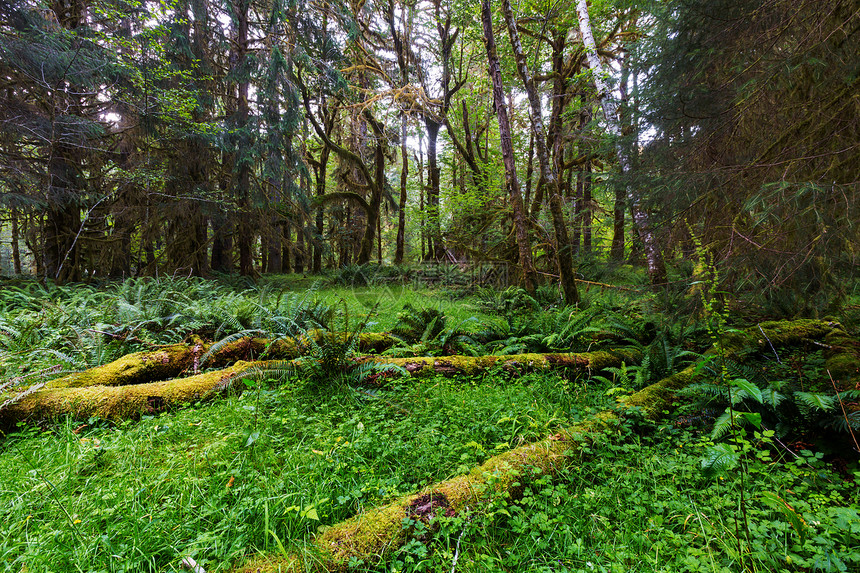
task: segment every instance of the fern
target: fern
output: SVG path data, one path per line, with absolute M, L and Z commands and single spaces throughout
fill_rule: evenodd
M 701 461 L 701 468 L 704 474 L 710 477 L 714 477 L 720 475 L 724 475 L 736 467 L 739 462 L 739 454 L 730 444 L 724 443 L 720 443 L 706 449 L 703 457 Z
M 794 392 L 794 395 L 800 408 L 809 412 L 813 411 L 828 412 L 832 410 L 836 407 L 837 403 L 835 396 L 831 396 L 819 393 L 799 392 Z
M 731 431 L 733 415 L 729 409 L 727 409 L 715 420 L 710 437 L 715 440 L 723 437 Z

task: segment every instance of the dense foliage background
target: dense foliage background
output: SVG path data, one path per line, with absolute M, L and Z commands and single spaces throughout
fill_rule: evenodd
M 313 271 L 367 261 L 497 262 L 511 266 L 511 280 L 532 288 L 560 278 L 568 302 L 576 302 L 571 260 L 581 278 L 600 278 L 595 268 L 614 262 L 648 263 L 653 283 L 689 278 L 694 269 L 681 264 L 682 277 L 666 275 L 695 253 L 714 261 L 734 293 L 754 293 L 770 312 L 786 314 L 830 307 L 848 292 L 857 250 L 858 94 L 858 6 L 856 1 L 594 1 L 586 23 L 574 2 L 477 5 L 453 1 L 305 2 L 301 0 L 170 1 L 58 0 L 47 4 L 18 0 L 0 6 L 0 216 L 0 262 L 5 273 L 27 273 L 62 282 L 172 273 Z M 583 38 L 585 28 L 595 33 L 596 60 Z M 496 87 L 487 66 L 500 72 Z

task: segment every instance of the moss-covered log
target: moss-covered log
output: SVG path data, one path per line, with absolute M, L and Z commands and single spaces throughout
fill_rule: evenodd
M 148 373 L 167 371 L 169 356 L 182 356 L 181 349 L 171 349 L 171 352 L 136 353 L 109 364 L 55 381 L 45 388 L 28 394 L 24 399 L 18 400 L 22 393 L 8 392 L 0 395 L 0 406 L 8 400 L 18 401 L 0 409 L 0 426 L 9 427 L 22 420 L 42 420 L 66 414 L 82 417 L 97 416 L 116 420 L 124 416 L 133 417 L 146 410 L 140 397 L 144 395 L 150 404 L 161 404 L 172 407 L 185 396 L 188 402 L 196 401 L 199 397 L 195 391 L 187 392 L 185 388 L 195 388 L 221 376 L 228 378 L 245 371 L 264 372 L 269 369 L 284 370 L 286 366 L 299 371 L 307 366 L 307 362 L 301 358 L 290 361 L 241 361 L 226 369 L 190 377 L 156 382 L 136 382 Z M 625 360 L 629 365 L 639 360 L 633 353 L 594 352 L 578 354 L 528 354 L 501 356 L 467 357 L 462 356 L 409 358 L 360 357 L 357 362 L 372 361 L 381 365 L 388 364 L 400 366 L 413 376 L 466 374 L 471 375 L 497 368 L 512 372 L 558 369 L 576 369 L 582 372 L 596 372 L 611 366 L 618 366 Z M 126 410 L 117 405 L 126 395 L 131 404 Z M 196 350 L 190 359 L 196 359 L 200 352 Z M 96 399 L 101 395 L 105 400 Z
M 537 443 L 522 446 L 491 458 L 468 473 L 436 484 L 421 492 L 401 497 L 386 505 L 371 509 L 324 530 L 315 540 L 315 559 L 320 561 L 320 571 L 346 571 L 352 558 L 372 563 L 383 559 L 388 552 L 400 546 L 407 540 L 408 532 L 403 526 L 404 518 L 426 517 L 418 513 L 419 501 L 430 498 L 438 500 L 442 506 L 457 511 L 476 506 L 494 495 L 500 494 L 516 498 L 520 495 L 525 485 L 536 475 L 553 474 L 572 461 L 583 445 L 591 442 L 596 435 L 616 426 L 620 422 L 619 412 L 605 411 Z M 305 572 L 305 560 L 297 556 L 261 555 L 233 570 L 237 573 Z M 660 393 L 656 398 L 649 387 L 639 393 L 647 394 L 647 401 L 658 411 L 670 405 Z
M 534 353 L 510 355 L 424 357 L 395 358 L 385 357 L 362 357 L 359 362 L 372 362 L 377 364 L 398 366 L 414 377 L 441 375 L 474 375 L 497 368 L 510 372 L 521 372 L 560 369 L 574 369 L 584 372 L 597 372 L 609 367 L 618 367 L 624 362 L 628 364 L 638 363 L 641 358 L 640 353 L 629 351 L 612 352 L 599 351 L 584 353 Z
M 408 533 L 402 526 L 403 520 L 415 516 L 418 503 L 431 498 L 456 511 L 473 506 L 495 493 L 505 493 L 515 498 L 534 473 L 552 474 L 571 461 L 582 445 L 589 442 L 599 433 L 616 425 L 625 411 L 634 408 L 649 418 L 657 417 L 671 407 L 676 392 L 696 380 L 695 365 L 683 371 L 649 386 L 619 401 L 620 410 L 602 412 L 538 443 L 527 445 L 493 457 L 468 473 L 434 485 L 422 492 L 402 497 L 386 505 L 366 511 L 350 519 L 325 529 L 314 541 L 316 553 L 313 558 L 321 570 L 346 570 L 351 557 L 373 563 L 383 559 L 387 553 L 403 544 Z M 765 323 L 742 332 L 736 332 L 721 341 L 722 349 L 713 349 L 708 353 L 725 352 L 737 355 L 771 346 L 780 347 L 823 338 L 836 331 L 844 332 L 838 323 L 802 320 L 787 322 Z M 233 570 L 239 573 L 265 573 L 306 571 L 306 561 L 298 556 L 261 555 Z M 435 362 L 449 360 L 427 358 L 399 364 L 408 369 L 408 364 L 415 364 L 412 374 L 438 370 Z M 530 358 L 534 366 L 545 367 L 549 360 Z M 498 359 L 510 359 L 515 357 L 494 357 L 498 366 Z M 456 365 L 455 371 L 467 371 Z
M 11 403 L 0 412 L 0 426 L 7 427 L 20 420 L 47 420 L 66 414 L 79 418 L 97 417 L 110 420 L 118 420 L 138 417 L 142 414 L 151 414 L 209 398 L 229 387 L 232 380 L 253 366 L 248 362 L 238 362 L 229 368 L 180 379 L 123 386 L 90 386 L 78 388 L 51 388 L 24 395 L 19 401 Z
M 243 337 L 219 346 L 206 359 L 205 365 L 200 361 L 213 346 L 198 339 L 153 350 L 129 354 L 115 361 L 56 379 L 48 383 L 47 388 L 79 388 L 89 386 L 121 386 L 166 380 L 177 377 L 187 372 L 195 372 L 202 367 L 226 367 L 238 361 L 250 361 L 263 356 L 270 359 L 286 360 L 294 359 L 307 353 L 310 347 L 308 339 L 285 338 L 273 340 L 255 337 Z M 361 333 L 359 337 L 359 351 L 363 353 L 378 353 L 394 346 L 398 341 L 387 333 Z M 318 342 L 324 337 L 345 340 L 346 334 L 311 331 L 307 336 Z
M 203 343 L 196 340 L 188 344 L 177 344 L 164 347 L 156 350 L 133 353 L 109 363 L 56 379 L 48 383 L 47 387 L 51 389 L 68 388 L 79 388 L 89 386 L 114 386 L 136 384 L 174 378 L 191 368 L 205 350 Z

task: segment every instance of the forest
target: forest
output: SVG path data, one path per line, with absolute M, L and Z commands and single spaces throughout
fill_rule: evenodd
M 0 469 L 0 567 L 13 572 L 564 571 L 842 572 L 860 570 L 860 228 L 860 0 L 186 0 L 0 0 Z

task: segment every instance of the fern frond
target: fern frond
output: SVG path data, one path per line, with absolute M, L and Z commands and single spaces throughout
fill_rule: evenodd
M 732 425 L 732 414 L 730 410 L 726 409 L 715 421 L 711 434 L 711 439 L 716 440 L 721 438 L 731 431 Z
M 736 467 L 739 461 L 739 455 L 731 445 L 724 443 L 720 443 L 706 449 L 701 462 L 701 468 L 704 474 L 710 477 L 724 474 Z
M 818 393 L 800 392 L 795 392 L 794 395 L 800 407 L 809 411 L 815 410 L 823 412 L 827 412 L 834 409 L 837 403 L 835 396 L 832 396 Z
M 763 403 L 775 410 L 781 405 L 786 398 L 785 394 L 778 392 L 775 388 L 769 387 L 761 391 L 762 395 Z
M 200 365 L 204 364 L 215 354 L 226 345 L 239 339 L 257 334 L 261 334 L 261 330 L 244 330 L 230 335 L 212 344 L 206 352 L 200 357 Z

